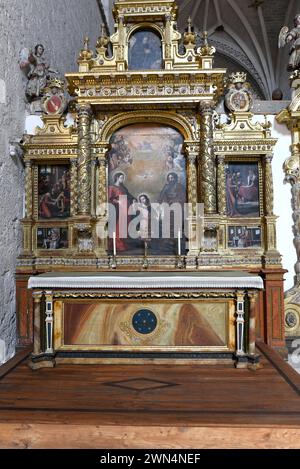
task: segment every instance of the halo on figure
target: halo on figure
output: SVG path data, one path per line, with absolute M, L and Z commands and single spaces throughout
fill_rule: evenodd
M 166 178 L 167 182 L 169 182 L 169 176 L 171 175 L 175 178 L 175 182 L 178 182 L 179 178 L 179 177 L 178 173 L 174 171 L 171 171 L 167 173 L 167 177 Z
M 124 181 L 126 178 L 126 174 L 124 172 L 120 171 L 115 171 L 114 173 L 113 171 L 112 178 L 113 182 L 115 183 L 120 176 L 123 175 L 124 177 Z
M 140 201 L 140 197 L 144 196 L 144 198 L 145 196 L 147 200 L 149 205 L 151 204 L 150 200 L 150 196 L 146 193 L 144 192 L 140 194 L 137 197 L 138 203 L 143 203 Z

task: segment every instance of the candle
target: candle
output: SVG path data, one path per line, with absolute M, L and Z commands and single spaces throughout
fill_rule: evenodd
M 178 256 L 181 256 L 181 233 L 179 229 L 178 234 Z
M 113 255 L 116 256 L 116 234 L 117 233 L 113 232 Z

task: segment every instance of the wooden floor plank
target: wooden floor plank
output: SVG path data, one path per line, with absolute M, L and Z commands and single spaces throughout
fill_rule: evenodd
M 263 368 L 255 372 L 247 369 L 235 369 L 231 366 L 221 365 L 188 365 L 184 366 L 156 365 L 60 365 L 53 369 L 49 368 L 33 371 L 25 363 L 21 363 L 0 379 L 0 447 L 57 448 L 63 447 L 78 448 L 126 448 L 172 448 L 191 448 L 236 447 L 261 448 L 282 447 L 291 448 L 300 446 L 300 398 L 297 378 L 286 363 L 275 353 L 261 346 Z

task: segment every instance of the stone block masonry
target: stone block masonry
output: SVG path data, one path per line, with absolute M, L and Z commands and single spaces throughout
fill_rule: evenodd
M 77 68 L 76 60 L 83 43 L 83 38 L 87 33 L 91 40 L 91 47 L 94 47 L 100 32 L 102 20 L 97 0 L 0 0 L 0 40 L 1 50 L 0 73 L 0 345 L 0 363 L 6 361 L 14 354 L 16 337 L 15 331 L 16 327 L 15 282 L 14 276 L 16 259 L 21 249 L 21 229 L 19 220 L 23 217 L 24 179 L 24 171 L 22 163 L 18 158 L 9 156 L 9 142 L 17 138 L 21 138 L 24 131 L 25 115 L 25 86 L 27 81 L 18 64 L 19 52 L 23 47 L 32 48 L 39 43 L 43 44 L 45 48 L 45 53 L 53 67 L 62 75 L 66 72 L 73 71 Z

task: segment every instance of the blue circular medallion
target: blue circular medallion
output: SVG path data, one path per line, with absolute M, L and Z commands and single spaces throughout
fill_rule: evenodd
M 136 331 L 141 334 L 149 334 L 154 331 L 157 326 L 157 318 L 156 316 L 151 310 L 147 309 L 139 309 L 134 315 L 132 319 L 132 325 L 135 330 Z

